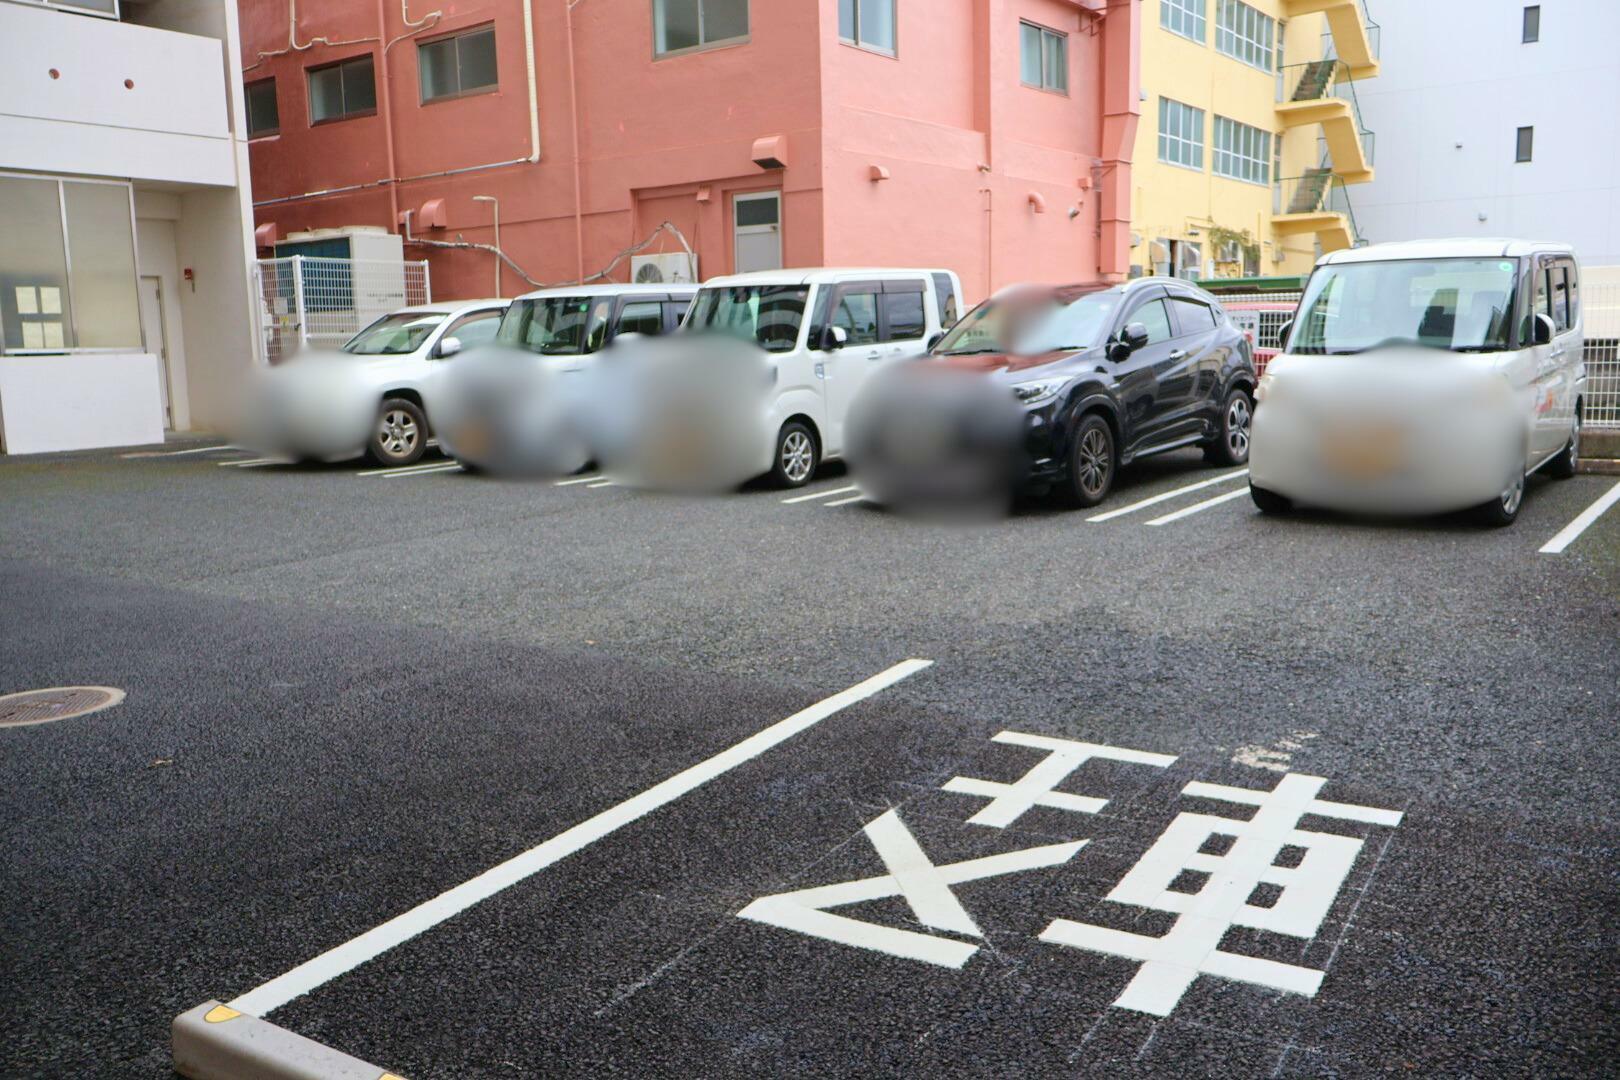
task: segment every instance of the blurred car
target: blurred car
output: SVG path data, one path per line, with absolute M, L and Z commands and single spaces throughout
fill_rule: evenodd
M 761 416 L 737 416 L 736 422 L 754 448 L 748 455 L 752 474 L 770 474 L 781 487 L 798 487 L 810 482 L 822 462 L 844 454 L 846 421 L 850 405 L 868 378 L 891 362 L 921 355 L 953 322 L 962 287 L 954 272 L 940 269 L 801 269 L 749 273 L 712 279 L 703 285 L 682 328 L 687 332 L 722 334 L 753 343 L 765 351 L 771 379 Z
M 1579 267 L 1571 246 L 1509 240 L 1462 239 L 1385 244 L 1330 253 L 1318 262 L 1286 338 L 1286 348 L 1259 383 L 1250 477 L 1253 500 L 1264 513 L 1284 513 L 1296 502 L 1369 512 L 1438 513 L 1473 507 L 1486 524 L 1509 525 L 1519 514 L 1528 475 L 1542 469 L 1561 479 L 1575 474 L 1586 386 Z
M 679 327 L 697 287 L 677 284 L 605 284 L 537 290 L 514 299 L 502 319 L 491 348 L 468 358 L 440 388 L 440 447 L 465 467 L 504 473 L 545 475 L 580 467 L 590 457 L 585 430 L 575 423 L 590 394 L 582 379 L 561 377 L 587 374 L 603 352 L 618 342 L 666 335 Z
M 417 305 L 384 315 L 359 332 L 334 353 L 310 352 L 264 372 L 251 388 L 236 426 L 238 441 L 269 452 L 316 460 L 337 461 L 365 454 L 382 466 L 405 466 L 420 460 L 432 435 L 430 416 L 433 391 L 448 359 L 467 349 L 493 340 L 508 300 L 470 300 Z
M 1093 506 L 1107 496 L 1122 465 L 1191 444 L 1202 446 L 1208 459 L 1224 466 L 1247 461 L 1254 372 L 1249 345 L 1211 295 L 1183 280 L 1146 278 L 1120 285 L 1016 286 L 1002 291 L 970 312 L 933 348 L 925 361 L 874 387 L 873 400 L 859 410 L 852 459 L 864 491 L 879 501 L 923 497 L 981 496 L 1004 484 L 1036 492 L 1059 491 L 1079 506 Z M 968 383 L 942 381 L 947 371 L 981 376 Z

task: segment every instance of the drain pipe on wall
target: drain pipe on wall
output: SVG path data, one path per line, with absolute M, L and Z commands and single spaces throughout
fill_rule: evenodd
M 577 97 L 577 78 L 574 47 L 573 9 L 584 0 L 569 0 L 565 12 L 565 27 L 569 73 L 570 107 L 570 128 L 572 144 L 572 160 L 576 255 L 576 273 L 583 280 L 584 266 L 583 214 L 579 131 L 579 113 Z
M 311 191 L 296 195 L 254 201 L 253 206 L 257 208 L 368 190 L 423 180 L 443 178 L 498 168 L 537 163 L 541 157 L 534 25 L 531 0 L 523 0 L 524 32 L 529 114 L 529 155 L 520 158 L 402 177 L 395 175 L 375 181 Z M 322 39 L 313 39 L 311 43 L 342 44 L 326 42 Z M 393 174 L 395 169 L 391 160 L 389 170 Z M 411 36 L 407 33 L 394 41 Z

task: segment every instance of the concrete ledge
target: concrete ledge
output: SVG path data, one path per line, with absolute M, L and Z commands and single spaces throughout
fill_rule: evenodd
M 1584 455 L 1599 459 L 1620 459 L 1620 430 L 1600 429 L 1596 430 L 1586 426 L 1581 433 L 1581 448 Z
M 404 1080 L 396 1075 L 264 1021 L 232 1009 L 212 1000 L 174 1018 L 171 1030 L 174 1071 L 191 1080 Z
M 1607 475 L 1620 475 L 1620 460 L 1601 458 L 1582 458 L 1577 464 L 1577 471 L 1581 473 Z

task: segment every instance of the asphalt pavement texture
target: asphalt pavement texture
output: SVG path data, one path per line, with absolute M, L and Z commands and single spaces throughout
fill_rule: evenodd
M 1240 478 L 1107 522 L 1033 502 L 990 524 L 946 526 L 753 486 L 726 497 L 692 500 L 603 486 L 504 483 L 454 472 L 361 478 L 359 466 L 233 468 L 227 451 L 163 457 L 104 452 L 0 460 L 0 693 L 79 683 L 123 688 L 125 703 L 86 717 L 0 732 L 0 1075 L 168 1076 L 168 1021 L 202 1001 L 235 997 L 904 658 L 932 665 L 267 1015 L 270 1021 L 407 1077 L 796 1075 L 1113 1076 L 1608 1075 L 1620 1051 L 1619 865 L 1620 509 L 1609 513 L 1559 556 L 1536 551 L 1614 481 L 1534 479 L 1515 527 L 1488 531 L 1455 518 L 1379 521 L 1316 512 L 1266 519 L 1244 497 L 1158 527 L 1146 521 L 1240 486 Z M 1322 972 L 1314 997 L 1202 973 L 1162 1018 L 1115 1005 L 1142 962 L 1041 941 L 1052 919 L 1163 936 L 1176 915 L 1106 898 L 1184 812 L 1247 820 L 1253 808 L 1182 793 L 1195 780 L 1269 792 L 1290 773 L 1327 778 L 1320 799 L 1402 812 L 1395 827 L 1308 815 L 1299 827 L 1364 842 L 1309 938 L 1236 926 L 1221 950 Z M 949 886 L 979 935 L 931 929 L 899 895 L 834 909 L 864 923 L 978 946 L 954 969 L 737 917 L 756 898 L 887 873 L 865 826 L 892 812 L 934 867 L 1085 839 L 1064 862 Z M 943 789 L 956 776 L 1011 784 L 1044 754 L 991 739 L 1005 730 L 1174 756 L 1166 768 L 1092 759 L 1056 789 L 1109 800 L 1095 815 L 1038 804 L 1001 829 L 968 822 L 988 799 Z M 1104 511 L 1218 475 L 1189 452 L 1128 469 Z M 849 485 L 834 467 L 810 492 Z

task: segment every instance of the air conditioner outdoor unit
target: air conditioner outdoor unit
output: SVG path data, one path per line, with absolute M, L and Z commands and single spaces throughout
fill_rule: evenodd
M 697 256 L 681 252 L 651 255 L 633 256 L 631 262 L 632 280 L 639 284 L 697 283 Z

